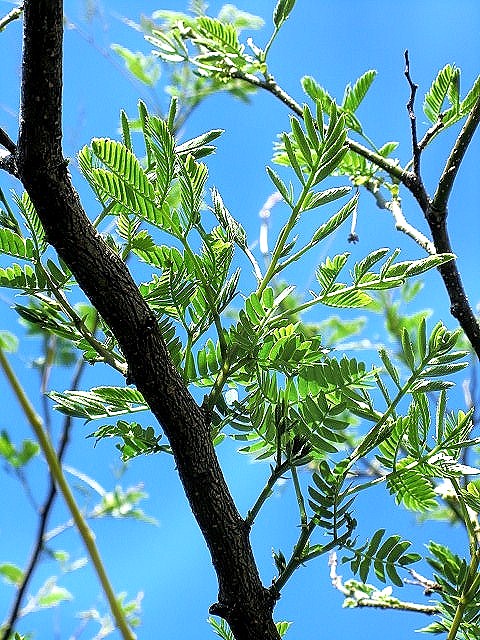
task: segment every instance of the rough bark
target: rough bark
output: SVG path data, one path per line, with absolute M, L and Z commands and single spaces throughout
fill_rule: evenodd
M 14 154 L 16 170 L 36 209 L 49 241 L 71 270 L 80 286 L 112 330 L 127 361 L 130 375 L 163 428 L 172 448 L 180 478 L 192 510 L 207 543 L 218 579 L 218 602 L 211 610 L 227 620 L 237 640 L 278 640 L 279 636 L 272 618 L 274 600 L 260 580 L 249 540 L 249 532 L 235 505 L 225 481 L 210 438 L 208 418 L 192 397 L 172 363 L 154 315 L 141 296 L 125 264 L 111 251 L 91 224 L 72 185 L 62 151 L 62 63 L 63 11 L 62 0 L 26 0 L 24 7 L 24 43 L 19 141 Z

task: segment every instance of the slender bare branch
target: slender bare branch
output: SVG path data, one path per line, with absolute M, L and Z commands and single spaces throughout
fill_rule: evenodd
M 4 129 L 0 128 L 0 145 L 2 146 L 8 151 L 12 154 L 15 154 L 17 149 L 15 144 L 8 135 Z
M 0 20 L 0 32 L 6 28 L 9 24 L 17 19 L 22 15 L 23 9 L 23 3 L 20 3 L 18 7 L 16 7 L 11 10 L 4 16 Z
M 405 75 L 410 87 L 410 96 L 407 105 L 407 111 L 410 119 L 412 144 L 413 166 L 413 170 L 418 179 L 421 180 L 420 173 L 420 167 L 421 151 L 419 147 L 418 142 L 416 123 L 416 117 L 414 107 L 415 99 L 418 86 L 412 79 L 410 73 L 410 63 L 408 50 L 405 50 L 404 54 L 405 58 Z
M 458 170 L 480 121 L 480 98 L 478 98 L 458 136 L 453 148 L 447 160 L 436 190 L 434 197 L 423 210 L 431 231 L 434 244 L 438 253 L 448 252 L 452 251 L 447 225 L 448 201 Z M 465 292 L 459 271 L 455 262 L 451 261 L 439 268 L 449 296 L 451 305 L 450 309 L 452 314 L 463 328 L 476 353 L 480 358 L 480 327 Z
M 418 229 L 408 222 L 404 214 L 399 200 L 394 199 L 390 202 L 384 197 L 376 184 L 371 181 L 364 185 L 367 190 L 374 196 L 377 206 L 382 209 L 390 211 L 395 221 L 395 228 L 408 236 L 412 239 L 422 248 L 431 255 L 437 253 L 434 244 Z
M 426 605 L 414 602 L 402 601 L 396 598 L 390 596 L 386 593 L 380 592 L 378 597 L 369 597 L 367 593 L 357 588 L 354 584 L 344 583 L 341 576 L 336 571 L 338 562 L 335 552 L 331 552 L 329 560 L 331 585 L 348 599 L 350 607 L 384 609 L 403 611 L 407 611 L 429 615 L 429 616 L 439 614 L 439 608 L 434 605 Z

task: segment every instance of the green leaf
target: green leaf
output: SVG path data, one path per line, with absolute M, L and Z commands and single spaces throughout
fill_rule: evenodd
M 402 347 L 403 353 L 405 360 L 411 371 L 414 371 L 415 367 L 415 356 L 408 332 L 405 327 L 402 332 Z
M 270 167 L 266 165 L 266 170 L 270 178 L 274 184 L 285 201 L 289 204 L 293 203 L 292 202 L 291 194 L 289 192 L 286 186 L 276 172 Z
M 141 393 L 136 389 L 128 387 L 96 387 L 88 391 L 66 391 L 62 393 L 52 391 L 47 395 L 56 403 L 54 408 L 63 413 L 89 420 L 148 410 L 148 406 L 145 402 Z
M 22 582 L 24 575 L 24 571 L 15 565 L 10 563 L 2 563 L 0 566 L 0 575 L 4 580 L 6 582 L 16 586 L 19 586 Z
M 304 76 L 301 80 L 303 89 L 308 96 L 314 101 L 320 104 L 323 111 L 324 111 L 329 115 L 335 107 L 334 99 L 329 95 L 327 91 L 320 86 L 312 76 Z M 322 127 L 319 127 L 319 132 L 322 137 L 323 134 Z
M 227 232 L 227 236 L 230 241 L 235 243 L 244 250 L 248 248 L 247 238 L 245 230 L 241 224 L 232 216 L 223 201 L 219 192 L 214 188 L 211 192 L 213 206 L 213 212 L 224 230 Z
M 303 131 L 299 121 L 295 116 L 290 116 L 290 122 L 294 138 L 299 148 L 304 160 L 308 166 L 312 166 L 312 154 L 310 148 L 308 139 Z
M 14 353 L 18 350 L 19 341 L 18 337 L 14 334 L 8 331 L 0 330 L 0 349 L 6 352 Z
M 368 553 L 360 563 L 358 570 L 358 574 L 360 578 L 363 582 L 366 582 L 370 568 L 371 562 L 372 557 L 374 557 L 377 551 L 381 541 L 385 533 L 386 529 L 380 529 L 375 532 L 368 546 Z
M 444 253 L 442 254 L 431 255 L 425 258 L 411 262 L 405 272 L 405 276 L 410 277 L 424 273 L 429 270 L 440 266 L 452 260 L 456 259 L 455 255 L 451 253 Z
M 215 152 L 215 147 L 210 144 L 213 140 L 215 140 L 225 131 L 221 129 L 214 129 L 189 140 L 188 140 L 180 145 L 176 146 L 175 151 L 180 157 L 185 158 L 190 155 L 196 160 L 202 158 Z
M 45 277 L 41 272 L 36 272 L 29 264 L 22 267 L 15 263 L 4 269 L 0 268 L 0 287 L 4 287 L 22 290 L 26 292 L 44 291 L 47 285 Z
M 227 4 L 222 6 L 218 14 L 218 18 L 221 22 L 233 24 L 238 31 L 245 29 L 260 29 L 265 25 L 264 21 L 261 17 L 239 9 L 235 6 L 231 4 Z
M 30 260 L 36 257 L 34 242 L 29 238 L 25 239 L 20 236 L 9 229 L 5 228 L 0 228 L 0 252 L 20 259 Z
M 133 150 L 131 138 L 130 125 L 127 115 L 123 109 L 122 109 L 120 113 L 120 118 L 122 133 L 123 142 L 127 149 L 131 151 Z
M 433 509 L 437 506 L 436 495 L 432 485 L 431 481 L 420 472 L 414 469 L 405 470 L 401 469 L 396 473 L 394 472 L 387 477 L 387 486 L 391 494 L 395 495 L 395 500 L 397 504 L 403 503 L 409 510 L 420 512 L 426 512 Z
M 98 428 L 88 436 L 96 439 L 95 445 L 102 439 L 115 437 L 123 439 L 123 444 L 117 444 L 116 447 L 121 452 L 123 461 L 126 462 L 131 459 L 140 455 L 148 455 L 162 452 L 168 450 L 167 445 L 160 445 L 161 435 L 157 436 L 151 426 L 145 428 L 135 422 L 127 422 L 123 420 L 119 420 L 113 425 L 104 425 Z
M 288 158 L 290 165 L 294 170 L 297 177 L 302 184 L 305 185 L 305 178 L 303 172 L 297 159 L 297 157 L 291 141 L 289 137 L 286 133 L 282 133 L 282 138 Z
M 39 606 L 43 608 L 49 608 L 57 606 L 62 602 L 73 599 L 72 594 L 66 589 L 55 584 L 54 584 L 38 597 L 37 601 Z
M 372 299 L 366 292 L 359 290 L 355 290 L 346 286 L 344 289 L 334 291 L 320 297 L 322 303 L 328 306 L 340 308 L 362 308 L 369 305 L 372 301 Z
M 394 535 L 384 540 L 380 547 L 380 545 L 385 533 L 385 529 L 379 529 L 372 537 L 371 541 L 358 549 L 354 550 L 354 557 L 349 561 L 354 574 L 358 573 L 362 581 L 366 581 L 371 570 L 372 564 L 377 578 L 382 582 L 386 583 L 386 574 L 393 583 L 398 586 L 403 586 L 403 582 L 398 574 L 397 567 L 403 567 L 421 559 L 420 555 L 412 553 L 405 553 L 411 545 L 410 541 L 402 540 L 400 535 Z
M 214 51 L 219 50 L 229 54 L 236 54 L 241 55 L 242 51 L 238 38 L 238 32 L 234 25 L 230 24 L 226 24 L 217 19 L 212 18 L 208 16 L 202 16 L 198 18 L 197 23 L 202 33 L 215 42 Z
M 366 275 L 371 267 L 378 262 L 389 252 L 389 248 L 381 248 L 374 251 L 367 256 L 362 260 L 355 264 L 354 271 L 354 280 L 356 284 L 361 282 L 363 277 Z
M 465 98 L 461 103 L 460 108 L 462 115 L 465 115 L 469 113 L 473 107 L 475 103 L 480 96 L 480 74 L 476 79 L 472 87 Z
M 181 201 L 183 209 L 188 218 L 188 224 L 195 224 L 199 216 L 199 212 L 203 201 L 203 196 L 205 184 L 208 176 L 208 171 L 205 164 L 196 162 L 192 155 L 189 155 L 181 166 L 180 175 L 179 175 L 181 187 Z
M 367 70 L 355 83 L 353 88 L 348 84 L 346 88 L 342 104 L 343 109 L 352 113 L 356 111 L 366 95 L 375 78 L 377 72 L 374 70 Z
M 351 187 L 344 186 L 346 187 L 335 187 L 319 192 L 309 192 L 305 198 L 302 207 L 303 211 L 314 209 L 322 206 L 343 197 L 351 191 Z
M 20 449 L 18 449 L 10 440 L 8 433 L 4 430 L 0 434 L 0 456 L 4 458 L 13 468 L 18 469 L 24 466 L 34 457 L 39 454 L 39 444 L 29 439 L 24 440 Z
M 147 86 L 152 87 L 157 83 L 160 77 L 160 68 L 155 57 L 151 56 L 146 56 L 140 52 L 133 52 L 126 48 L 118 44 L 112 44 L 111 47 L 124 61 L 127 69 L 135 78 Z
M 13 197 L 25 222 L 25 224 L 31 235 L 37 251 L 39 255 L 43 254 L 47 247 L 47 242 L 45 236 L 45 232 L 39 218 L 34 206 L 29 197 L 26 191 L 20 197 L 14 192 Z
M 379 352 L 380 357 L 387 371 L 394 382 L 399 389 L 401 388 L 400 379 L 398 371 L 392 363 L 386 350 L 382 348 Z
M 320 143 L 320 137 L 318 131 L 319 127 L 318 123 L 314 120 L 310 109 L 307 104 L 303 104 L 303 119 L 308 136 L 310 146 L 315 150 L 318 150 Z
M 127 210 L 150 220 L 155 218 L 156 202 L 154 190 L 139 162 L 132 152 L 121 143 L 108 139 L 93 139 L 91 145 L 92 150 L 95 155 L 107 169 L 99 168 L 91 168 L 90 173 L 91 178 L 95 181 L 97 189 L 102 193 L 105 198 L 111 199 L 124 206 Z
M 445 100 L 449 99 L 449 94 L 451 95 L 452 88 L 451 87 L 452 83 L 457 82 L 458 74 L 457 69 L 448 63 L 444 68 L 439 71 L 429 90 L 425 96 L 423 107 L 424 113 L 432 123 L 436 123 L 442 111 Z
M 288 17 L 292 10 L 295 4 L 296 0 L 278 0 L 273 13 L 273 22 L 276 28 L 279 29 Z
M 320 226 L 314 234 L 312 240 L 315 242 L 319 242 L 334 232 L 352 213 L 356 209 L 358 202 L 358 194 L 355 194 L 342 208 L 340 211 L 335 214 L 326 222 Z

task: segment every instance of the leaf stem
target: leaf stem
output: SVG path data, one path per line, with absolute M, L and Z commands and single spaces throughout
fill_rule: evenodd
M 127 621 L 110 583 L 95 542 L 95 537 L 84 518 L 77 504 L 64 475 L 59 459 L 48 434 L 43 427 L 42 421 L 32 405 L 4 353 L 0 348 L 0 365 L 37 439 L 48 464 L 49 469 L 60 491 L 75 522 L 76 527 L 86 547 L 93 565 L 108 601 L 117 626 L 124 640 L 134 640 L 135 636 L 129 628 Z
M 215 298 L 211 289 L 208 281 L 199 263 L 198 258 L 192 250 L 186 238 L 180 238 L 185 251 L 189 256 L 195 265 L 195 269 L 198 277 L 202 284 L 205 294 L 215 326 L 220 346 L 221 353 L 223 358 L 227 358 L 228 348 L 225 337 L 223 332 L 223 328 L 219 314 L 217 312 L 215 302 Z M 198 228 L 197 229 L 202 237 L 202 234 Z
M 39 262 L 38 265 L 47 281 L 50 289 L 63 311 L 70 319 L 75 327 L 79 332 L 98 354 L 102 357 L 104 362 L 123 375 L 126 375 L 127 368 L 125 362 L 121 360 L 120 354 L 115 355 L 99 340 L 88 330 L 82 318 L 76 313 L 75 309 L 71 306 L 63 292 L 57 285 L 46 269 Z M 44 299 L 44 295 L 38 294 L 35 296 L 40 300 Z M 51 300 L 47 299 L 46 302 L 51 304 Z
M 283 474 L 287 471 L 290 466 L 290 462 L 286 460 L 272 469 L 270 476 L 261 492 L 251 509 L 249 510 L 245 519 L 245 524 L 247 528 L 251 528 L 255 520 L 263 505 L 271 494 L 274 486 Z
M 300 485 L 298 477 L 297 468 L 294 466 L 292 466 L 291 471 L 292 478 L 300 514 L 300 522 L 301 526 L 306 526 L 308 520 L 305 508 L 305 503 L 302 491 Z
M 293 208 L 291 213 L 287 221 L 281 230 L 273 251 L 271 259 L 266 272 L 257 290 L 257 294 L 259 297 L 272 279 L 283 269 L 284 265 L 278 264 L 289 236 L 298 220 L 298 217 L 302 210 L 302 206 L 315 180 L 315 167 L 312 167 L 310 174 L 306 182 L 302 187 L 301 193 L 297 202 Z

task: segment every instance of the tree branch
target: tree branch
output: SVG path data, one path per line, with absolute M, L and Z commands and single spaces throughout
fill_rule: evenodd
M 478 98 L 458 136 L 454 146 L 448 158 L 438 184 L 434 197 L 423 210 L 431 231 L 434 244 L 438 253 L 452 252 L 447 226 L 448 201 L 458 170 L 480 121 L 480 98 Z M 480 327 L 466 295 L 456 263 L 452 261 L 439 268 L 449 296 L 451 305 L 450 310 L 465 332 L 478 357 L 480 357 Z
M 420 167 L 421 151 L 418 144 L 416 121 L 414 106 L 415 98 L 418 87 L 413 81 L 410 74 L 410 66 L 408 49 L 404 51 L 405 60 L 405 75 L 410 87 L 410 96 L 407 105 L 407 111 L 410 119 L 411 127 L 412 146 L 413 164 L 413 170 L 418 180 L 421 181 L 420 172 Z
M 0 31 L 3 31 L 7 25 L 20 17 L 23 11 L 23 3 L 20 3 L 19 6 L 14 8 L 5 15 L 4 17 L 0 18 Z
M 435 211 L 439 215 L 446 214 L 447 204 L 458 170 L 480 121 L 480 96 L 475 104 L 459 134 L 454 146 L 447 160 L 435 193 L 432 204 L 432 213 Z
M 262 585 L 254 559 L 247 528 L 236 507 L 224 479 L 212 444 L 208 418 L 189 393 L 173 364 L 153 313 L 140 294 L 124 262 L 110 250 L 88 219 L 73 188 L 61 150 L 62 24 L 63 16 L 61 0 L 26 0 L 24 20 L 24 53 L 22 82 L 20 130 L 17 158 L 18 171 L 45 229 L 46 237 L 71 270 L 80 286 L 112 330 L 127 361 L 131 375 L 168 437 L 180 477 L 193 512 L 208 545 L 219 582 L 219 600 L 211 611 L 224 617 L 237 640 L 280 640 L 272 617 L 274 602 L 268 590 Z
M 369 597 L 368 593 L 358 588 L 356 581 L 348 581 L 344 584 L 342 578 L 336 573 L 337 561 L 336 553 L 332 552 L 329 559 L 330 575 L 332 586 L 343 594 L 348 602 L 348 606 L 352 608 L 373 608 L 377 609 L 405 611 L 424 614 L 429 616 L 440 614 L 439 607 L 435 605 L 425 605 L 413 602 L 403 601 L 391 596 L 383 591 L 377 591 L 374 597 Z
M 373 181 L 368 181 L 364 186 L 374 197 L 377 205 L 380 209 L 384 209 L 391 212 L 395 222 L 395 228 L 408 236 L 412 239 L 429 254 L 432 255 L 436 253 L 435 245 L 418 229 L 408 222 L 402 210 L 400 201 L 396 199 L 389 201 L 383 196 L 377 184 Z

